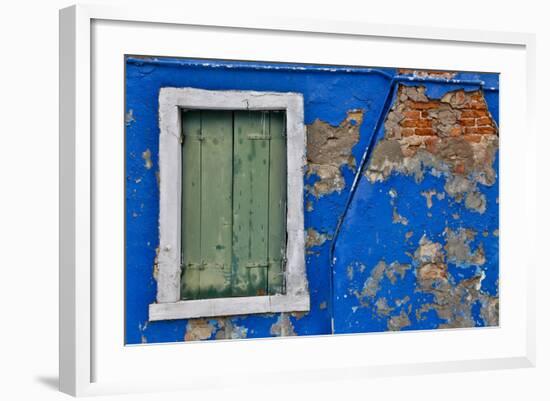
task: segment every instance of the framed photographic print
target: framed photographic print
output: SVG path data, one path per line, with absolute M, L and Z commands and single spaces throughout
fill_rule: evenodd
M 534 353 L 530 260 L 526 257 L 535 210 L 530 196 L 533 135 L 528 124 L 532 106 L 533 37 L 528 35 L 285 19 L 219 20 L 199 16 L 79 5 L 61 11 L 61 328 L 61 390 L 76 395 L 197 388 L 203 383 L 235 383 L 252 377 L 256 380 L 327 375 L 335 377 L 351 370 L 359 378 L 383 369 L 393 375 L 406 371 L 464 370 L 532 365 Z

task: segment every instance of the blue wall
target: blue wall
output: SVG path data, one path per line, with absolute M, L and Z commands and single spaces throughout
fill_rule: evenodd
M 480 188 L 487 201 L 485 213 L 473 211 L 448 196 L 441 201 L 434 196 L 433 205 L 428 210 L 426 199 L 420 192 L 431 190 L 444 193 L 445 177 L 427 174 L 420 183 L 407 174 L 395 174 L 381 182 L 371 182 L 361 173 L 354 191 L 350 191 L 358 170 L 351 165 L 342 165 L 341 173 L 345 182 L 344 188 L 319 197 L 307 192 L 305 196 L 305 230 L 313 229 L 328 239 L 308 249 L 306 260 L 312 310 L 306 314 L 281 314 L 255 315 L 202 321 L 208 330 L 201 338 L 269 337 L 285 334 L 310 335 L 331 333 L 331 316 L 336 333 L 386 331 L 391 319 L 405 311 L 409 321 L 402 329 L 424 329 L 440 327 L 441 322 L 433 292 L 419 292 L 413 255 L 422 237 L 445 244 L 445 232 L 467 228 L 477 233 L 467 244 L 474 250 L 482 243 L 486 260 L 482 266 L 447 262 L 452 286 L 483 272 L 482 293 L 470 306 L 477 326 L 487 325 L 480 311 L 489 296 L 498 296 L 498 184 Z M 343 123 L 349 110 L 363 110 L 363 118 L 359 130 L 359 139 L 350 152 L 358 167 L 365 153 L 368 158 L 383 135 L 383 122 L 396 95 L 397 81 L 392 80 L 398 71 L 390 68 L 377 69 L 174 59 L 127 58 L 126 65 L 126 344 L 183 341 L 190 328 L 187 320 L 147 322 L 148 305 L 156 298 L 156 283 L 153 272 L 158 241 L 158 94 L 161 87 L 189 87 L 221 90 L 225 89 L 298 92 L 304 95 L 305 124 L 310 125 L 317 119 L 334 127 Z M 463 88 L 470 92 L 480 88 L 475 81 L 482 79 L 486 84 L 485 98 L 493 118 L 498 124 L 498 76 L 494 74 L 475 74 L 459 73 L 453 78 L 467 83 L 417 79 L 400 83 L 407 85 L 423 85 L 429 98 L 441 98 L 445 93 Z M 402 276 L 392 282 L 388 275 L 377 281 L 376 296 L 365 303 L 364 288 L 379 261 L 411 265 Z M 394 207 L 409 220 L 407 226 L 391 221 Z M 380 314 L 375 304 L 383 296 L 392 312 Z M 314 174 L 304 177 L 305 186 L 311 186 L 320 178 Z

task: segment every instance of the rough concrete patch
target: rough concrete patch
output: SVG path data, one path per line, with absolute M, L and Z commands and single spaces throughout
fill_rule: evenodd
M 389 264 L 382 260 L 377 263 L 377 264 L 372 270 L 369 276 L 365 282 L 361 291 L 353 291 L 354 294 L 363 306 L 368 305 L 376 296 L 380 288 L 380 284 L 383 278 L 387 277 L 393 285 L 396 283 L 397 278 L 404 279 L 406 273 L 412 266 L 408 264 L 402 264 L 396 261 Z
M 417 312 L 417 317 L 421 318 L 424 313 L 430 310 L 435 310 L 439 318 L 445 321 L 445 323 L 440 324 L 438 328 L 453 328 L 474 327 L 475 323 L 472 314 L 472 306 L 478 301 L 481 305 L 481 316 L 486 326 L 493 326 L 498 325 L 499 316 L 498 307 L 498 297 L 489 296 L 480 292 L 482 276 L 476 276 L 469 279 L 465 279 L 459 282 L 455 285 L 446 280 L 439 282 L 435 289 L 426 290 L 434 295 L 434 302 L 423 305 Z
M 291 322 L 288 313 L 280 313 L 279 317 L 275 323 L 271 327 L 270 331 L 271 335 L 280 337 L 285 336 L 295 336 L 297 335 Z
M 414 254 L 414 259 L 418 264 L 431 263 L 440 263 L 444 261 L 444 256 L 442 251 L 442 247 L 440 243 L 429 240 L 425 234 L 424 234 L 419 241 L 419 245 Z
M 378 143 L 373 152 L 367 173 L 367 176 L 371 182 L 382 181 L 389 177 L 393 171 L 398 171 L 404 160 L 404 158 L 401 147 L 398 141 L 388 140 L 383 139 Z
M 140 322 L 138 325 L 138 330 L 140 331 L 141 335 L 141 342 L 142 344 L 146 344 L 148 342 L 146 336 L 145 337 L 145 332 L 147 329 L 149 322 L 147 321 L 145 321 L 143 325 Z
M 354 276 L 354 269 L 351 265 L 347 267 L 347 277 L 349 281 L 352 281 Z
M 345 186 L 345 182 L 341 173 L 341 166 L 346 165 L 353 169 L 355 168 L 355 160 L 351 154 L 351 150 L 359 140 L 359 132 L 360 126 L 363 120 L 363 110 L 349 110 L 345 118 L 338 127 L 334 127 L 318 119 L 314 121 L 312 125 L 307 126 L 307 147 L 308 175 L 316 174 L 320 179 L 309 189 L 312 194 L 318 197 L 337 191 L 340 192 Z
M 133 113 L 133 109 L 129 109 L 129 110 L 125 115 L 125 122 L 126 126 L 130 126 L 132 123 L 136 121 L 134 116 Z
M 479 266 L 484 264 L 486 260 L 484 250 L 482 243 L 479 244 L 478 248 L 474 251 L 471 250 L 470 244 L 477 234 L 472 230 L 462 228 L 456 231 L 451 230 L 447 228 L 445 231 L 446 241 L 445 249 L 447 256 L 447 260 L 448 262 L 463 266 Z
M 485 195 L 477 191 L 471 191 L 467 193 L 465 201 L 465 206 L 470 209 L 475 211 L 481 214 L 485 212 L 486 208 L 486 200 Z
M 405 226 L 408 225 L 409 222 L 407 218 L 399 214 L 396 207 L 394 205 L 392 213 L 392 222 L 395 224 L 401 224 Z
M 481 311 L 481 316 L 487 326 L 498 326 L 499 322 L 499 301 L 498 297 L 483 296 L 480 301 L 482 306 Z
M 232 318 L 228 317 L 228 318 L 217 319 L 218 329 L 216 333 L 216 339 L 240 339 L 247 338 L 248 332 L 247 328 L 233 323 Z
M 206 319 L 189 319 L 187 324 L 186 331 L 184 338 L 185 341 L 190 341 L 205 340 L 210 338 L 214 332 L 216 328 L 211 322 Z
M 396 331 L 401 330 L 406 327 L 411 325 L 411 323 L 409 317 L 405 311 L 401 310 L 400 314 L 396 316 L 393 316 L 389 319 L 388 324 L 388 330 L 392 331 Z
M 401 280 L 403 280 L 407 271 L 411 269 L 411 264 L 402 264 L 395 261 L 388 265 L 387 265 L 385 270 L 385 274 L 392 284 L 395 284 L 398 275 Z
M 456 129 L 460 127 L 459 123 L 460 115 L 461 115 L 459 111 L 455 110 L 449 105 L 441 105 L 439 108 L 430 110 L 428 112 L 428 116 L 432 119 L 432 123 L 431 127 L 435 130 L 437 135 L 442 138 L 452 136 Z
M 398 194 L 395 188 L 391 188 L 388 193 L 390 196 L 390 203 L 392 206 L 392 222 L 395 224 L 401 224 L 406 226 L 409 222 L 408 219 L 400 214 L 397 209 L 396 202 Z
M 306 248 L 317 247 L 315 246 L 320 246 L 325 243 L 328 238 L 327 234 L 323 233 L 319 233 L 319 232 L 312 228 L 308 228 L 306 234 Z
M 483 273 L 456 283 L 449 279 L 447 261 L 447 256 L 451 259 L 464 259 L 481 263 L 485 257 L 477 251 L 472 254 L 467 244 L 476 235 L 472 230 L 464 229 L 452 234 L 447 233 L 447 237 L 453 236 L 450 247 L 444 247 L 449 254 L 445 254 L 442 244 L 428 239 L 424 236 L 421 240 L 413 258 L 414 263 L 417 269 L 417 291 L 433 295 L 433 301 L 424 304 L 416 312 L 416 319 L 420 321 L 427 312 L 433 310 L 437 313 L 438 317 L 444 321 L 439 328 L 449 328 L 472 327 L 476 324 L 471 313 L 474 303 L 479 302 L 481 306 L 481 314 L 486 326 L 493 326 L 498 325 L 498 298 L 486 294 L 481 291 L 481 282 L 484 277 Z
M 395 309 L 389 306 L 386 297 L 382 297 L 377 300 L 375 304 L 376 310 L 378 315 L 383 316 L 387 316 Z
M 291 312 L 290 315 L 292 317 L 296 320 L 300 320 L 301 319 L 309 313 L 307 312 Z
M 157 246 L 155 249 L 155 256 L 153 266 L 153 278 L 156 282 L 158 279 L 158 275 L 159 271 L 158 260 L 160 248 Z
M 345 182 L 340 170 L 340 167 L 331 165 L 324 165 L 308 164 L 308 175 L 314 174 L 319 177 L 319 180 L 314 183 L 313 186 L 308 186 L 308 190 L 317 197 L 335 192 L 341 192 L 345 187 Z
M 413 260 L 417 268 L 417 277 L 418 283 L 421 288 L 429 288 L 434 281 L 447 278 L 447 267 L 444 261 L 444 254 L 441 244 L 432 241 L 427 238 L 425 234 L 419 241 L 419 245 L 413 255 Z
M 381 281 L 385 270 L 387 265 L 384 261 L 380 261 L 373 269 L 368 279 L 365 282 L 361 294 L 360 293 L 361 298 L 368 297 L 372 298 L 378 293 L 379 287 Z
M 147 149 L 142 153 L 142 157 L 144 160 L 144 167 L 149 170 L 150 169 L 154 166 L 153 165 L 151 157 L 151 151 L 148 149 Z
M 421 192 L 421 195 L 425 197 L 426 199 L 427 208 L 429 209 L 433 206 L 433 202 L 432 197 L 437 194 L 437 191 L 433 189 L 431 190 Z

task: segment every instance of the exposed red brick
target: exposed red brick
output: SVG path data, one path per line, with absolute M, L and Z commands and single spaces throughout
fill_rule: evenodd
M 410 107 L 414 109 L 420 110 L 424 110 L 438 108 L 440 103 L 435 101 L 429 101 L 427 102 L 410 102 Z
M 462 135 L 462 128 L 460 127 L 453 127 L 450 131 L 450 136 L 454 137 L 458 137 L 458 136 Z
M 469 142 L 478 143 L 481 141 L 481 135 L 475 134 L 468 134 L 463 136 L 464 139 Z
M 461 114 L 461 118 L 464 119 L 469 118 L 473 118 L 478 117 L 476 111 L 472 110 L 463 110 Z
M 398 94 L 398 103 L 399 107 L 396 112 L 400 115 L 400 120 L 392 119 L 392 126 L 386 126 L 386 138 L 399 140 L 404 157 L 408 157 L 416 154 L 418 148 L 422 148 L 431 153 L 436 154 L 442 150 L 441 145 L 446 137 L 462 138 L 473 145 L 481 144 L 487 142 L 485 135 L 498 135 L 498 130 L 488 110 L 481 91 L 474 92 L 456 91 L 447 93 L 441 100 L 434 100 L 426 98 L 423 88 L 418 87 L 417 92 L 413 92 L 414 87 L 400 86 Z M 451 169 L 456 169 L 456 174 L 462 174 L 462 170 L 469 171 L 469 167 L 465 167 L 458 164 L 462 160 L 450 158 Z
M 416 135 L 427 136 L 432 135 L 436 135 L 436 131 L 430 128 L 416 128 L 415 133 Z
M 417 126 L 417 120 L 410 119 L 406 119 L 402 121 L 401 121 L 400 125 L 403 127 L 408 128 L 413 128 Z
M 463 162 L 458 162 L 454 167 L 453 172 L 456 174 L 463 175 L 465 172 L 465 167 Z
M 430 153 L 436 153 L 437 149 L 437 144 L 439 143 L 440 139 L 437 137 L 433 137 L 429 136 L 431 137 L 426 137 L 424 141 L 426 148 Z
M 471 99 L 478 100 L 483 100 L 483 98 L 481 94 L 481 92 L 471 92 L 469 95 Z
M 490 135 L 492 135 L 496 134 L 496 129 L 493 127 L 467 127 L 466 130 L 466 134 Z
M 417 127 L 420 128 L 431 128 L 433 124 L 432 120 L 430 119 L 419 119 L 418 122 Z
M 461 118 L 459 121 L 462 126 L 470 127 L 471 126 L 475 126 L 476 124 L 476 120 L 473 118 Z
M 405 118 L 412 119 L 418 119 L 421 117 L 421 113 L 422 112 L 414 110 L 416 111 L 405 111 L 401 114 L 403 114 Z
M 432 121 L 427 119 L 406 119 L 401 122 L 401 126 L 403 127 L 410 128 L 430 128 L 432 125 Z
M 473 114 L 474 113 L 476 117 L 489 117 L 488 111 L 485 109 L 481 110 L 473 110 Z
M 476 119 L 476 125 L 480 126 L 487 125 L 491 126 L 492 124 L 492 120 L 488 117 L 481 117 Z
M 486 109 L 486 106 L 484 102 L 474 101 L 473 100 L 470 104 L 470 107 L 477 110 Z

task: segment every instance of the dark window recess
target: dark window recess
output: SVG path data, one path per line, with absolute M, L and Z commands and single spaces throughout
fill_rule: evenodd
M 181 298 L 185 300 L 224 297 L 251 296 L 284 293 L 284 277 L 286 246 L 286 158 L 285 113 L 281 111 L 240 111 L 184 110 L 183 114 L 182 167 L 182 261 Z

